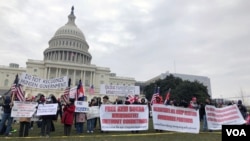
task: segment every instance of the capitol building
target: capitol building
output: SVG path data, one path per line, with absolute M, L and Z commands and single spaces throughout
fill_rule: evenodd
M 14 63 L 10 63 L 9 66 L 0 66 L 0 95 L 8 93 L 14 81 L 17 74 L 20 76 L 23 72 L 30 75 L 44 79 L 51 79 L 66 76 L 71 79 L 71 87 L 77 86 L 80 79 L 82 82 L 85 90 L 85 94 L 88 100 L 95 96 L 102 97 L 102 94 L 100 94 L 100 90 L 102 84 L 108 85 L 112 85 L 133 86 L 138 85 L 144 86 L 164 77 L 165 77 L 171 73 L 164 73 L 154 77 L 148 81 L 142 82 L 137 81 L 133 78 L 127 77 L 116 76 L 116 74 L 111 72 L 110 68 L 106 67 L 102 67 L 91 64 L 92 56 L 89 52 L 89 46 L 82 31 L 78 28 L 75 22 L 76 17 L 74 14 L 74 10 L 73 6 L 70 13 L 68 16 L 68 22 L 57 30 L 54 35 L 49 41 L 49 47 L 43 51 L 43 60 L 36 60 L 28 59 L 26 63 L 26 68 L 19 67 L 19 64 Z M 28 93 L 34 96 L 38 94 L 43 94 L 47 96 L 51 94 L 55 95 L 56 97 L 60 97 L 63 93 L 65 89 L 40 89 L 28 87 L 24 86 L 24 90 L 26 94 Z M 211 91 L 210 80 L 208 77 L 191 75 L 179 74 L 173 74 L 174 76 L 179 77 L 185 80 L 196 81 L 196 80 L 204 84 L 208 89 L 209 95 L 212 96 Z M 94 86 L 94 94 L 89 94 L 89 90 L 91 86 Z M 113 100 L 117 97 L 115 96 L 111 96 L 110 99 Z M 143 89 L 141 86 L 139 93 L 141 94 Z
M 20 68 L 18 64 L 12 63 L 8 66 L 0 66 L 0 90 L 1 94 L 9 90 L 14 81 L 17 74 L 20 76 L 23 72 L 31 75 L 45 79 L 49 79 L 56 78 L 64 76 L 68 76 L 68 78 L 71 78 L 71 86 L 75 86 L 78 85 L 80 78 L 85 88 L 85 93 L 88 97 L 88 99 L 94 96 L 101 96 L 99 94 L 100 84 L 134 86 L 136 82 L 134 78 L 116 76 L 116 74 L 111 72 L 110 68 L 106 67 L 101 67 L 91 64 L 92 56 L 89 52 L 89 46 L 82 31 L 78 28 L 75 22 L 76 17 L 74 14 L 74 10 L 73 6 L 70 13 L 68 16 L 68 22 L 57 30 L 54 35 L 49 41 L 49 47 L 42 52 L 44 56 L 43 60 L 36 60 L 28 59 L 26 63 L 26 68 Z M 36 95 L 39 93 L 43 94 L 46 96 L 52 94 L 58 97 L 62 95 L 64 90 L 63 89 L 51 90 L 47 90 L 25 87 L 24 86 L 25 93 L 31 93 L 32 95 Z M 93 85 L 95 90 L 95 94 L 88 94 L 88 89 Z

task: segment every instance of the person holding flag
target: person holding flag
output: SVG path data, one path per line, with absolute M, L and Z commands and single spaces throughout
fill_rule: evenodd
M 11 126 L 13 121 L 13 117 L 11 117 L 11 112 L 14 100 L 16 93 L 18 93 L 16 86 L 18 85 L 18 80 L 19 82 L 18 75 L 19 74 L 17 74 L 13 84 L 11 88 L 12 94 L 11 98 L 10 96 L 6 96 L 4 100 L 4 102 L 2 106 L 3 106 L 3 111 L 4 113 L 2 115 L 2 119 L 0 123 L 0 130 L 1 132 L 4 127 L 7 120 L 7 126 L 4 134 L 6 135 L 4 136 L 9 136 L 10 134 Z
M 155 92 L 152 97 L 151 101 L 151 105 L 156 104 L 163 104 L 162 97 L 160 95 L 160 87 L 157 87 L 157 90 L 155 87 Z

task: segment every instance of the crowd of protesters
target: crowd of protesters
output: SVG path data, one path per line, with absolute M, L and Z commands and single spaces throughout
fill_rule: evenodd
M 38 121 L 35 122 L 40 130 L 40 137 L 49 137 L 51 132 L 55 132 L 55 127 L 53 122 L 60 118 L 62 124 L 64 128 L 64 136 L 70 136 L 72 128 L 74 127 L 77 134 L 81 134 L 85 132 L 88 133 L 92 133 L 97 130 L 100 130 L 100 132 L 108 132 L 101 130 L 100 118 L 87 119 L 87 115 L 84 113 L 75 113 L 75 107 L 74 103 L 75 99 L 69 99 L 66 103 L 62 103 L 60 99 L 57 99 L 54 95 L 50 95 L 50 96 L 46 98 L 42 94 L 35 97 L 30 95 L 27 96 L 26 101 L 38 102 L 38 104 L 43 104 L 58 103 L 58 111 L 56 115 L 40 116 Z M 89 101 L 89 107 L 94 106 L 100 106 L 103 104 L 137 104 L 148 105 L 150 111 L 152 104 L 162 104 L 182 107 L 195 109 L 199 111 L 202 123 L 203 123 L 203 131 L 212 131 L 208 130 L 205 109 L 205 105 L 213 105 L 217 107 L 221 107 L 233 104 L 237 104 L 240 111 L 244 119 L 247 121 L 246 124 L 250 125 L 250 118 L 246 108 L 240 99 L 237 103 L 235 103 L 232 101 L 227 104 L 217 103 L 212 102 L 208 97 L 204 102 L 198 102 L 195 96 L 189 102 L 182 100 L 179 102 L 173 99 L 163 101 L 162 97 L 158 95 L 153 101 L 149 101 L 145 98 L 139 98 L 139 96 L 128 97 L 124 100 L 117 99 L 113 102 L 108 99 L 110 98 L 106 95 L 102 97 L 95 97 Z M 0 124 L 0 131 L 4 130 L 3 134 L 6 136 L 10 136 L 11 127 L 13 122 L 13 118 L 11 116 L 11 111 L 12 105 L 10 96 L 6 96 L 3 103 L 1 105 L 3 109 L 3 112 Z M 19 130 L 19 137 L 25 137 L 29 135 L 29 130 L 32 130 L 34 121 L 31 121 L 31 118 L 27 118 L 19 118 L 20 127 Z M 84 101 L 83 97 L 78 99 L 78 101 Z M 140 131 L 135 130 L 131 133 L 137 133 Z M 87 131 L 84 131 L 84 125 L 86 126 Z M 99 125 L 99 128 L 96 126 Z

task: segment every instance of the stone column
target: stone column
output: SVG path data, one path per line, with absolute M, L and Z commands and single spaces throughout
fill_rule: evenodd
M 44 78 L 47 79 L 47 68 L 46 66 L 44 74 Z
M 59 68 L 59 77 L 61 77 L 61 68 Z
M 92 73 L 94 72 L 90 71 L 90 84 L 88 85 L 91 85 L 93 81 L 93 77 L 92 79 L 93 75 Z
M 76 70 L 74 70 L 73 79 L 73 86 L 75 86 L 76 79 L 75 74 L 76 76 Z
M 84 69 L 83 73 L 84 71 L 83 77 L 83 81 L 82 81 L 84 84 L 85 87 L 85 79 L 86 71 Z
M 56 79 L 58 76 L 58 68 L 56 68 Z
M 47 79 L 50 79 L 50 74 L 51 68 L 49 66 L 48 75 Z
M 93 80 L 92 84 L 95 85 L 95 72 L 93 70 Z

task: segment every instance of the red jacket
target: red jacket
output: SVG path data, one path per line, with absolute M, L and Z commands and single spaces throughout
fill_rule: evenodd
M 72 105 L 65 106 L 63 109 L 63 114 L 62 118 L 61 123 L 69 125 L 72 125 L 73 123 L 74 118 L 75 106 L 74 104 L 70 104 Z

